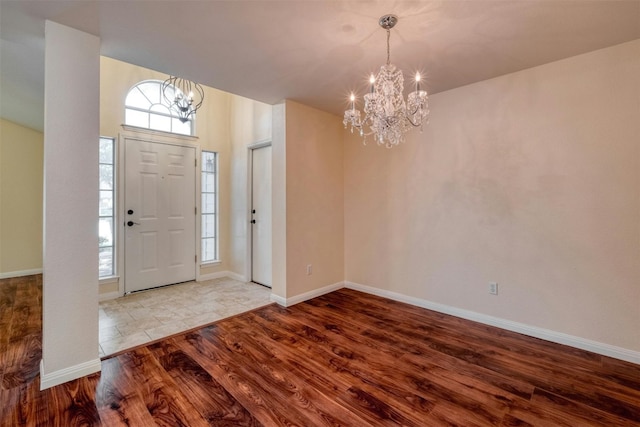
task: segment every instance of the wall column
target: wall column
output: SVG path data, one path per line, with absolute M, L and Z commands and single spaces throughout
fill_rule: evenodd
M 273 106 L 272 119 L 272 292 L 271 299 L 282 305 L 286 305 L 287 291 L 287 254 L 286 250 L 287 230 L 286 220 L 287 212 L 286 199 L 287 195 L 286 180 L 286 103 L 282 102 Z
M 101 367 L 98 349 L 98 203 L 99 71 L 100 38 L 50 21 L 45 22 L 45 101 L 44 148 L 43 331 L 41 374 L 41 390 L 99 371 Z

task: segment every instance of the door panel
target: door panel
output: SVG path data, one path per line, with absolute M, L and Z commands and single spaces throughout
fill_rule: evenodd
M 195 255 L 196 251 L 195 220 L 195 164 L 196 152 L 195 147 L 189 147 L 151 142 L 133 138 L 125 138 L 125 283 L 126 293 L 195 279 Z M 127 214 L 130 209 L 133 213 Z
M 271 146 L 268 146 L 252 150 L 252 281 L 270 287 L 272 282 L 272 252 L 271 243 L 272 239 L 271 228 L 271 191 Z
M 140 208 L 141 214 L 140 219 L 151 220 L 158 220 L 157 211 L 157 196 L 160 190 L 158 187 L 158 177 L 156 173 L 141 172 L 139 177 L 140 183 L 139 197 L 141 198 Z

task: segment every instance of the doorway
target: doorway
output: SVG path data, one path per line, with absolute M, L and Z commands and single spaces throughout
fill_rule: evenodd
M 271 223 L 272 213 L 271 201 L 272 189 L 271 177 L 272 149 L 270 144 L 250 149 L 251 169 L 251 281 L 271 288 L 272 278 L 272 221 Z
M 195 196 L 196 158 L 196 147 L 169 143 L 154 142 L 144 138 L 125 136 L 124 141 L 124 288 L 127 293 L 193 280 L 196 276 L 196 200 Z

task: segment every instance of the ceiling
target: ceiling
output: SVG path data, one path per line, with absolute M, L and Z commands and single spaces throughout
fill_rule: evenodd
M 0 0 L 0 115 L 33 128 L 43 129 L 44 59 L 44 20 L 48 19 L 99 36 L 102 55 L 170 74 L 182 76 L 222 90 L 272 104 L 284 99 L 290 99 L 340 115 L 347 105 L 348 95 L 352 90 L 362 94 L 367 89 L 367 75 L 379 68 L 386 60 L 385 32 L 378 25 L 379 16 L 389 13 L 397 14 L 399 21 L 391 35 L 391 61 L 409 76 L 420 70 L 426 78 L 426 87 L 431 94 L 613 45 L 640 38 L 640 0 L 478 0 L 370 1 L 306 0 L 166 1 L 104 0 L 64 1 Z

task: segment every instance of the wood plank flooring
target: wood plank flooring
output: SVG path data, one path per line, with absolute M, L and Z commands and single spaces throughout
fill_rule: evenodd
M 640 426 L 640 366 L 345 289 L 287 308 L 272 305 L 103 359 L 102 372 L 40 392 L 38 366 L 41 355 L 41 276 L 0 280 L 0 426 L 397 426 Z

